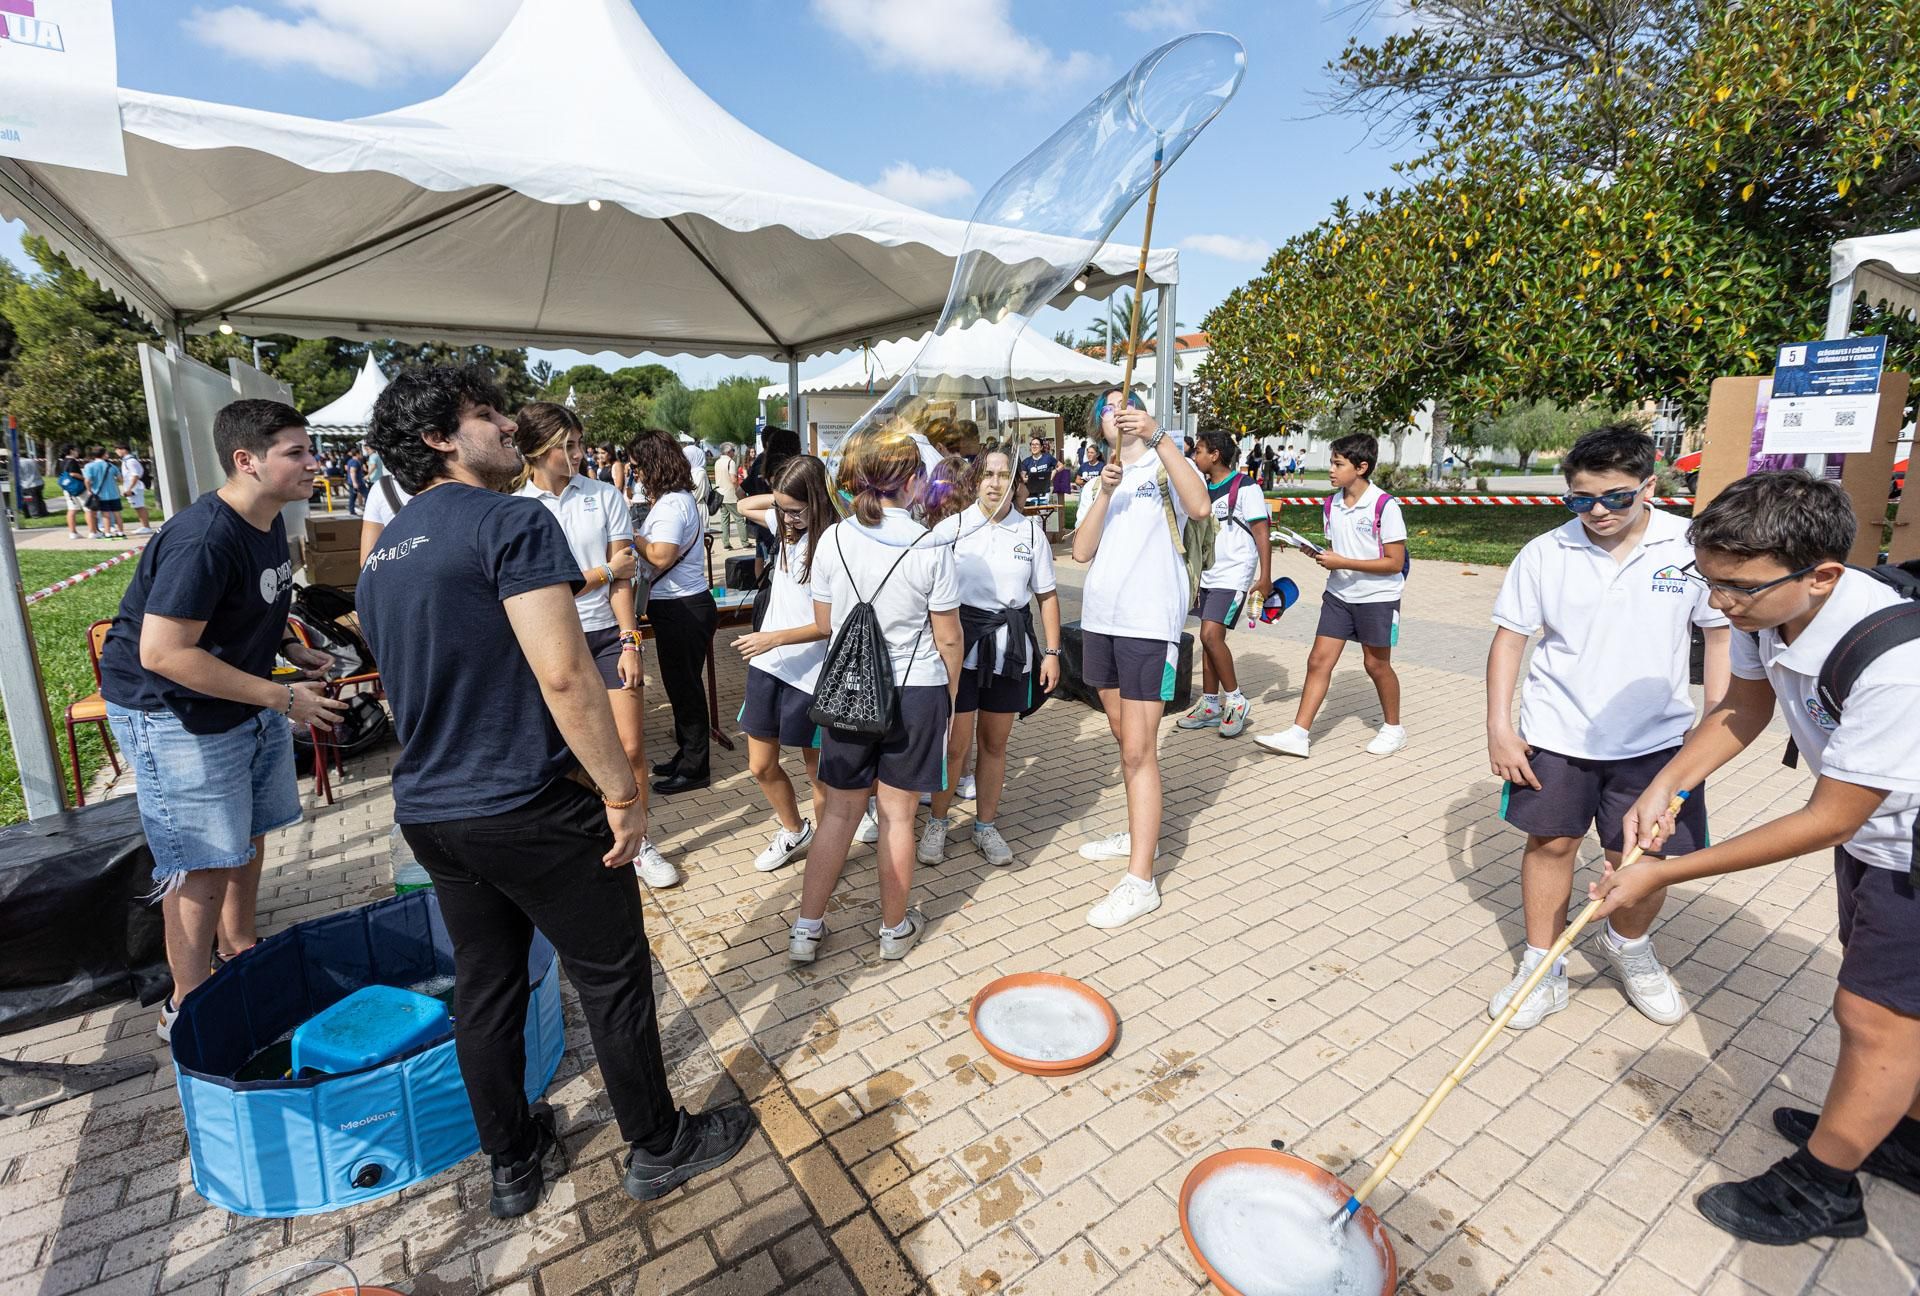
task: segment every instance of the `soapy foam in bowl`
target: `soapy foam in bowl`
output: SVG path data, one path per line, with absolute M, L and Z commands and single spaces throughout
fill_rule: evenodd
M 1109 1037 L 1109 1021 L 1098 1005 L 1081 994 L 1061 986 L 1029 984 L 1009 988 L 988 996 L 978 1007 L 975 1024 L 982 1035 L 998 1049 L 1016 1057 L 1037 1062 L 1060 1062 L 1080 1058 L 1100 1049 Z
M 1386 1276 L 1366 1233 L 1352 1220 L 1335 1232 L 1328 1220 L 1345 1200 L 1280 1167 L 1244 1164 L 1225 1167 L 1207 1177 L 1193 1192 L 1186 1212 L 1193 1239 L 1212 1268 L 1242 1296 L 1376 1296 Z

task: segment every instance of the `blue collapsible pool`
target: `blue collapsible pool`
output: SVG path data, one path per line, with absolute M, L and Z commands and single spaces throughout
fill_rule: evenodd
M 172 1031 L 173 1053 L 195 1188 L 209 1202 L 242 1215 L 280 1218 L 322 1212 L 388 1195 L 450 1167 L 479 1148 L 450 1029 L 376 1064 L 338 1074 L 236 1080 L 302 1023 L 364 986 L 451 986 L 453 954 L 434 891 L 425 890 L 296 925 L 226 965 L 182 1004 Z M 551 945 L 536 932 L 529 956 L 530 999 L 525 1029 L 526 1089 L 530 1102 L 544 1092 L 558 1067 L 564 1043 L 556 958 Z

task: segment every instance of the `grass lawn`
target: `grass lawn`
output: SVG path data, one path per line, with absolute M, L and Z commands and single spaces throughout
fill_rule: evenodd
M 130 560 L 81 584 L 62 591 L 28 609 L 43 678 L 54 737 L 64 779 L 69 777 L 61 714 L 69 703 L 96 690 L 85 640 L 87 628 L 93 621 L 112 618 L 137 565 Z M 101 553 L 20 551 L 19 556 L 25 590 L 31 592 L 104 560 Z M 25 806 L 17 764 L 9 735 L 0 728 L 0 826 L 25 819 Z M 95 725 L 78 730 L 83 780 L 107 761 Z

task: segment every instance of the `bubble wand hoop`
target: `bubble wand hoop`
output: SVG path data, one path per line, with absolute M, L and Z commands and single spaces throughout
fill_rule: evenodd
M 1368 1197 L 1385 1179 L 1443 1101 L 1466 1076 L 1495 1037 L 1503 1031 L 1512 1017 L 1597 913 L 1604 900 L 1591 900 L 1561 935 L 1490 1026 L 1430 1096 L 1388 1150 L 1369 1177 L 1330 1218 L 1329 1225 L 1337 1231 L 1359 1210 Z M 1674 795 L 1667 808 L 1668 815 L 1677 816 L 1692 793 L 1684 789 Z M 1626 855 L 1616 873 L 1636 864 L 1645 849 L 1637 844 Z

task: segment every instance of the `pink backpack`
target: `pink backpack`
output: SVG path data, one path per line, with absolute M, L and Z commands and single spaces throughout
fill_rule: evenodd
M 1374 517 L 1374 533 L 1380 548 L 1380 557 L 1386 556 L 1385 542 L 1380 539 L 1384 509 L 1394 497 L 1383 491 L 1376 499 L 1373 511 Z M 1331 539 L 1331 516 L 1335 494 L 1330 491 L 1323 499 L 1323 533 Z M 1403 565 L 1400 573 L 1403 578 L 1410 573 L 1410 546 L 1403 546 Z

